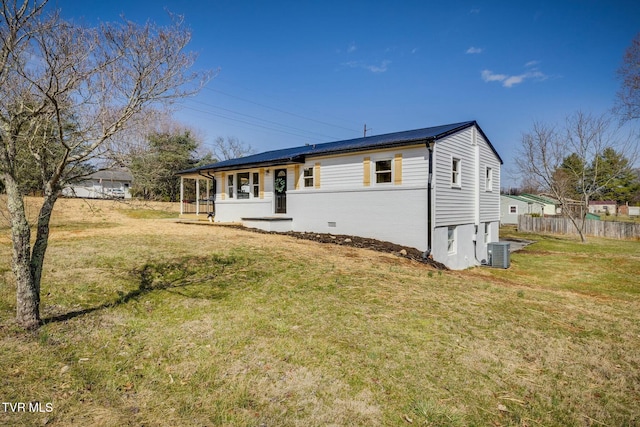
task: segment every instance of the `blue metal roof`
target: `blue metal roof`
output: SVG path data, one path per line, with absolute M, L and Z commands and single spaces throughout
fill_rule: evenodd
M 299 147 L 270 151 L 235 159 L 227 160 L 179 172 L 177 174 L 185 174 L 208 170 L 228 170 L 261 166 L 269 166 L 293 163 L 304 163 L 306 157 L 351 152 L 407 145 L 423 141 L 436 140 L 478 124 L 474 121 L 463 122 L 439 126 L 347 140 L 317 144 L 311 144 Z M 502 161 L 482 130 L 478 127 L 500 161 Z

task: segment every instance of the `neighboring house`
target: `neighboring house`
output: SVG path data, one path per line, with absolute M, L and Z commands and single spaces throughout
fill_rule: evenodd
M 543 216 L 553 216 L 557 215 L 561 213 L 561 208 L 559 202 L 543 196 L 524 193 L 519 196 L 519 197 L 532 202 L 536 205 L 541 207 Z
M 518 224 L 518 215 L 529 214 L 536 214 L 541 215 L 543 214 L 544 204 L 521 197 L 512 195 L 500 195 L 500 202 L 501 207 L 500 222 L 502 224 Z
M 62 194 L 67 197 L 92 198 L 131 198 L 130 188 L 133 180 L 133 176 L 129 170 L 125 168 L 114 169 L 99 171 L 90 175 L 80 182 L 70 185 L 64 188 Z
M 589 213 L 602 214 L 600 213 L 614 215 L 617 213 L 617 201 L 589 201 Z
M 628 203 L 623 205 L 618 206 L 618 213 L 621 215 L 626 215 L 632 217 L 636 216 L 640 216 L 640 207 L 638 206 L 629 206 Z
M 215 195 L 215 223 L 241 222 L 246 226 L 275 231 L 295 231 L 354 235 L 388 241 L 402 245 L 417 248 L 453 269 L 461 269 L 480 264 L 487 259 L 487 243 L 498 241 L 500 214 L 500 170 L 502 161 L 487 137 L 474 120 L 470 121 L 422 129 L 273 151 L 216 163 L 180 172 L 182 193 L 184 179 L 196 179 L 197 199 L 209 199 L 209 194 L 201 198 L 199 182 L 206 177 L 214 177 L 213 188 Z

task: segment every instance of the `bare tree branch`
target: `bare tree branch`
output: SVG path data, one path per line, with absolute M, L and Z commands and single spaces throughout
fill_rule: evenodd
M 623 57 L 623 62 L 621 66 L 618 70 L 618 75 L 621 81 L 621 87 L 617 95 L 617 102 L 614 110 L 621 116 L 624 121 L 636 119 L 640 119 L 640 32 L 632 40 Z
M 124 19 L 117 23 L 104 23 L 94 29 L 63 20 L 57 12 L 43 17 L 44 0 L 8 0 L 2 2 L 0 15 L 0 177 L 6 189 L 14 252 L 13 268 L 18 286 L 18 322 L 27 328 L 37 326 L 39 319 L 39 293 L 42 268 L 48 241 L 50 215 L 64 183 L 87 174 L 87 163 L 107 162 L 115 157 L 111 151 L 119 145 L 109 143 L 131 124 L 143 119 L 150 109 L 196 93 L 212 74 L 189 71 L 197 56 L 185 50 L 192 36 L 180 16 L 172 16 L 172 25 L 160 26 L 150 23 L 140 26 Z M 23 176 L 19 172 L 25 155 L 40 175 L 44 196 L 37 222 L 35 242 L 31 243 L 30 225 L 25 213 L 21 190 Z
M 531 131 L 523 135 L 516 163 L 525 179 L 553 195 L 561 204 L 563 214 L 571 220 L 583 241 L 587 241 L 584 234 L 585 218 L 589 203 L 602 189 L 607 187 L 633 164 L 638 157 L 637 143 L 633 134 L 622 132 L 607 115 L 596 116 L 579 111 L 567 117 L 564 127 L 559 130 L 554 126 L 538 122 L 534 123 Z M 602 168 L 607 150 L 614 150 L 629 161 L 615 164 L 607 163 L 607 169 Z

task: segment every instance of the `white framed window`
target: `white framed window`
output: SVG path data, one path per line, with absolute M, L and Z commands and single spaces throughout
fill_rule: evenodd
M 516 205 L 509 205 L 509 213 L 512 214 L 518 214 L 518 206 Z
M 461 159 L 457 158 L 452 158 L 451 171 L 451 183 L 452 187 L 461 187 Z
M 392 181 L 392 161 L 390 158 L 385 160 L 381 160 L 375 161 L 375 180 L 376 184 L 391 183 Z
M 255 198 L 259 198 L 259 185 L 260 183 L 259 178 L 260 174 L 257 172 L 253 172 L 252 175 L 252 181 L 253 197 Z
M 308 167 L 310 168 L 305 168 L 303 172 L 304 183 L 304 187 L 306 188 L 310 187 L 314 187 L 314 168 L 312 167 Z
M 233 198 L 234 196 L 235 191 L 234 180 L 234 176 L 235 175 L 232 174 L 228 175 L 227 180 L 228 191 L 227 193 L 229 198 Z
M 237 199 L 249 199 L 250 195 L 250 176 L 249 172 L 237 173 Z
M 485 180 L 485 191 L 489 192 L 493 191 L 493 171 L 491 167 L 486 167 Z
M 484 223 L 484 242 L 485 244 L 489 242 L 490 228 L 490 223 Z
M 447 228 L 448 238 L 448 254 L 452 254 L 456 253 L 457 245 L 457 228 L 454 226 L 450 226 Z

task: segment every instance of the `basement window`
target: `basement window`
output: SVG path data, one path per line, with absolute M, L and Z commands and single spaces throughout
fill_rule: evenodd
M 392 183 L 392 160 L 381 160 L 375 162 L 375 168 L 376 182 L 377 184 L 384 183 Z
M 457 245 L 457 230 L 455 226 L 450 226 L 447 228 L 448 234 L 448 253 L 450 254 L 454 254 L 456 253 Z

